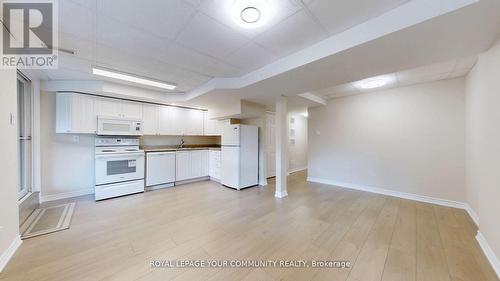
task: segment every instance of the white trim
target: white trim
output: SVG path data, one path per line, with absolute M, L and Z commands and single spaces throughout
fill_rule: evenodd
M 276 191 L 275 196 L 277 198 L 283 198 L 288 196 L 288 193 L 286 192 L 282 192 Z
M 288 173 L 289 174 L 295 173 L 301 171 L 307 170 L 307 166 L 303 166 L 305 167 L 300 167 L 293 169 L 289 170 Z
M 476 237 L 476 239 L 489 262 L 496 273 L 498 278 L 500 279 L 500 261 L 488 243 L 486 239 L 480 231 L 478 231 Z
M 85 189 L 74 191 L 62 193 L 47 195 L 41 195 L 40 201 L 43 202 L 53 201 L 63 199 L 81 196 L 85 195 L 94 194 L 94 188 L 89 188 L 91 189 Z
M 450 200 L 422 195 L 396 191 L 375 187 L 361 185 L 349 183 L 340 182 L 332 180 L 316 178 L 312 177 L 308 177 L 307 181 L 320 183 L 330 185 L 363 191 L 380 194 L 422 202 L 434 204 L 467 210 L 466 203 Z
M 18 235 L 10 245 L 2 254 L 0 257 L 0 272 L 2 272 L 5 267 L 8 263 L 14 254 L 21 244 L 22 242 L 19 235 Z
M 477 213 L 472 208 L 468 203 L 465 203 L 465 209 L 469 215 L 476 225 L 477 226 L 479 226 L 479 217 Z

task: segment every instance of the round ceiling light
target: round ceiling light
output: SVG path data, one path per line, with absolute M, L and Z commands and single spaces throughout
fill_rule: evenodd
M 246 7 L 241 11 L 241 15 L 240 16 L 243 21 L 250 24 L 255 23 L 260 19 L 261 15 L 260 10 L 255 7 Z
M 386 85 L 387 83 L 388 82 L 382 79 L 373 79 L 371 80 L 364 81 L 359 83 L 360 88 L 365 89 L 372 89 L 382 87 Z
M 394 83 L 395 79 L 392 75 L 382 75 L 384 76 L 379 76 L 366 79 L 356 82 L 353 83 L 356 88 L 363 90 L 368 90 L 382 87 L 390 85 Z
M 237 0 L 234 4 L 231 11 L 233 19 L 235 23 L 242 27 L 251 29 L 260 27 L 266 23 L 269 17 L 270 13 L 270 7 L 268 4 L 267 0 Z

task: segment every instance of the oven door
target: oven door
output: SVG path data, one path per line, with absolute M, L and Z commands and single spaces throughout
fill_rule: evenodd
M 129 181 L 133 180 L 144 179 L 144 152 L 138 152 L 139 153 L 104 154 L 95 156 L 95 167 L 96 185 L 101 185 L 105 184 Z

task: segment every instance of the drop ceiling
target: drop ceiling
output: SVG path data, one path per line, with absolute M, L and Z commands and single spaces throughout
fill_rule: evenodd
M 237 25 L 231 18 L 231 0 L 171 0 L 167 1 L 153 0 L 140 1 L 134 0 L 110 0 L 59 0 L 59 34 L 60 48 L 76 51 L 74 56 L 60 54 L 60 70 L 45 71 L 46 78 L 51 80 L 70 79 L 98 79 L 90 74 L 90 65 L 99 65 L 178 84 L 178 90 L 184 92 L 190 91 L 215 77 L 237 77 L 259 68 L 320 41 L 332 35 L 392 9 L 408 0 L 383 0 L 372 6 L 367 0 L 334 1 L 328 0 L 271 0 L 274 11 L 272 18 L 266 25 L 255 29 L 245 29 Z
M 233 22 L 226 8 L 230 0 L 190 0 L 148 1 L 122 0 L 118 6 L 114 0 L 67 0 L 59 2 L 60 26 L 59 39 L 61 48 L 75 50 L 75 55 L 60 53 L 60 69 L 44 71 L 42 78 L 50 80 L 91 80 L 102 79 L 90 74 L 92 64 L 178 84 L 175 94 L 176 102 L 182 94 L 187 104 L 201 106 L 220 99 L 246 99 L 271 105 L 277 95 L 295 96 L 300 93 L 314 91 L 326 97 L 346 94 L 351 82 L 381 74 L 396 75 L 399 86 L 409 84 L 464 75 L 472 58 L 489 47 L 500 33 L 500 2 L 496 0 L 379 0 L 375 6 L 371 0 L 334 1 L 328 0 L 272 0 L 277 12 L 267 25 L 254 29 L 244 29 Z M 457 67 L 463 62 L 467 67 Z M 439 66 L 418 68 L 435 64 Z

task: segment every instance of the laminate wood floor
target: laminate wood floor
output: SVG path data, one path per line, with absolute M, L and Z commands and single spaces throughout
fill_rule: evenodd
M 231 280 L 347 280 L 351 281 L 454 280 L 498 280 L 475 240 L 476 227 L 467 214 L 461 210 L 313 183 L 307 183 L 304 171 L 289 176 L 289 197 L 282 199 L 274 198 L 274 182 L 263 188 L 252 188 L 237 192 L 213 182 L 201 182 L 95 203 L 90 196 L 78 198 L 71 229 L 25 240 L 1 275 L 0 281 L 15 280 Z M 288 268 L 272 267 L 250 268 L 152 268 L 150 262 L 154 260 L 324 260 L 349 261 L 353 264 L 348 268 Z

